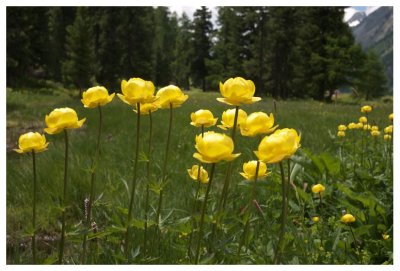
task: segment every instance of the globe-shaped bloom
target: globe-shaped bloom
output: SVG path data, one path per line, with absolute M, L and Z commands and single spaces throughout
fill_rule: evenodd
M 202 183 L 208 183 L 209 181 L 209 179 L 207 171 L 201 166 L 200 169 L 200 178 L 199 175 L 199 166 L 197 165 L 193 165 L 191 169 L 187 169 L 189 176 L 196 181 L 198 181 L 198 180 Z
M 324 192 L 325 191 L 325 187 L 321 184 L 315 184 L 317 185 L 313 185 L 312 188 L 312 192 L 317 194 L 320 193 Z
M 214 118 L 214 117 L 211 111 L 209 110 L 200 109 L 195 112 L 191 113 L 191 122 L 190 124 L 197 127 L 203 127 L 201 126 L 208 127 L 212 126 L 216 124 L 218 118 Z
M 384 133 L 388 134 L 392 134 L 393 132 L 393 125 L 390 125 L 384 128 Z
M 122 79 L 121 86 L 122 94 L 117 94 L 118 97 L 124 102 L 132 106 L 136 105 L 138 103 L 152 103 L 155 99 L 154 95 L 155 89 L 154 84 L 150 81 L 146 81 L 140 78 L 131 78 L 127 81 Z
M 252 137 L 256 136 L 260 134 L 269 134 L 273 132 L 278 126 L 273 126 L 274 124 L 274 117 L 272 113 L 271 113 L 269 117 L 266 113 L 262 112 L 255 112 L 251 114 L 246 118 L 246 119 L 240 126 L 240 130 L 242 135 Z
M 390 121 L 393 121 L 393 113 L 391 113 L 388 117 Z
M 366 130 L 371 130 L 371 125 L 367 124 L 363 126 L 363 129 Z
M 385 240 L 389 240 L 390 236 L 391 235 L 386 234 L 382 234 L 382 238 Z
M 368 105 L 364 105 L 366 106 L 361 107 L 361 112 L 364 113 L 368 113 L 372 111 L 372 107 Z
M 384 140 L 386 141 L 390 141 L 392 137 L 390 136 L 392 135 L 386 134 L 384 136 Z
M 357 125 L 357 129 L 363 129 L 364 125 L 362 122 L 359 122 L 355 125 Z
M 338 137 L 345 137 L 345 131 L 338 131 L 337 134 Z
M 379 127 L 375 125 L 371 127 L 371 131 L 378 131 L 379 129 Z
M 158 110 L 158 105 L 154 102 L 150 103 L 148 103 L 140 104 L 140 115 L 149 115 L 150 112 L 156 112 L 154 111 Z M 138 113 L 137 106 L 137 104 L 134 106 L 137 108 L 132 110 L 137 113 Z
M 22 154 L 23 153 L 29 153 L 33 151 L 33 152 L 38 153 L 47 150 L 47 147 L 49 143 L 47 142 L 46 141 L 45 135 L 41 135 L 40 133 L 36 132 L 30 132 L 20 135 L 19 140 L 19 149 L 14 149 L 14 152 L 15 151 Z
M 264 137 L 258 147 L 258 151 L 255 151 L 256 156 L 262 161 L 268 164 L 280 162 L 284 159 L 289 158 L 295 153 L 300 146 L 301 137 L 297 134 L 296 130 L 286 128 L 277 130 L 273 134 Z
M 94 86 L 96 87 L 89 88 L 87 91 L 83 92 L 81 101 L 84 105 L 84 107 L 89 108 L 96 108 L 96 107 L 105 105 L 112 101 L 115 95 L 115 93 L 114 93 L 110 95 L 109 96 L 108 91 L 105 87 L 99 86 Z
M 253 181 L 255 180 L 256 170 L 257 165 L 257 161 L 253 160 L 243 164 L 243 172 L 240 172 L 240 173 L 246 180 Z M 264 162 L 260 161 L 259 167 L 257 175 L 257 179 L 259 179 L 263 178 L 268 175 L 267 170 L 267 166 Z
M 338 127 L 338 131 L 343 131 L 347 130 L 347 129 L 346 125 L 339 125 Z
M 240 153 L 236 154 L 233 154 L 234 148 L 234 144 L 232 139 L 228 136 L 220 133 L 216 133 L 212 131 L 207 131 L 209 132 L 205 132 L 203 137 L 201 134 L 196 136 L 196 144 L 195 146 L 198 152 L 199 153 L 194 153 L 193 157 L 204 163 L 215 163 L 219 162 L 223 160 L 230 161 L 234 159 L 240 155 Z
M 251 104 L 255 102 L 262 100 L 260 97 L 253 97 L 255 93 L 255 86 L 253 81 L 245 79 L 241 77 L 236 77 L 234 78 L 227 79 L 223 85 L 220 81 L 220 91 L 223 98 L 217 98 L 218 101 L 231 105 L 237 106 L 243 104 Z
M 371 132 L 371 136 L 376 137 L 378 137 L 380 135 L 380 131 L 376 130 L 372 130 Z
M 357 124 L 353 122 L 349 123 L 347 127 L 349 128 L 347 129 L 357 129 Z
M 356 221 L 354 220 L 356 220 L 354 216 L 350 214 L 346 214 L 341 217 L 341 222 L 345 223 L 346 224 L 352 223 Z
M 159 107 L 163 109 L 170 108 L 170 104 L 174 108 L 179 107 L 188 99 L 188 95 L 185 95 L 179 87 L 173 85 L 169 85 L 169 86 L 164 87 L 159 90 L 158 91 L 156 95 L 157 100 L 156 101 Z
M 317 216 L 313 216 L 315 217 L 312 217 L 313 222 L 315 223 L 319 222 L 319 217 Z
M 363 123 L 364 124 L 368 122 L 367 118 L 363 116 L 359 118 L 359 122 Z
M 73 129 L 80 128 L 83 124 L 85 122 L 86 118 L 79 120 L 77 114 L 73 109 L 67 107 L 65 108 L 59 108 L 55 109 L 48 115 L 46 115 L 45 120 L 47 126 L 48 127 L 44 129 L 46 133 L 51 134 L 56 134 L 61 132 L 65 129 Z
M 218 125 L 218 127 L 224 130 L 230 129 L 233 128 L 234 124 L 234 120 L 235 114 L 236 109 L 229 109 L 225 111 L 224 111 L 222 115 L 221 125 Z M 237 127 L 239 127 L 245 122 L 247 117 L 247 113 L 243 110 L 241 109 L 240 108 L 238 112 Z

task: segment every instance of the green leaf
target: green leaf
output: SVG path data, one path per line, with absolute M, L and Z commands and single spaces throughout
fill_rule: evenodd
M 320 159 L 321 158 L 325 166 L 325 167 L 330 175 L 334 176 L 340 173 L 340 160 L 336 157 L 335 157 L 328 153 L 323 153 L 321 154 L 320 155 Z

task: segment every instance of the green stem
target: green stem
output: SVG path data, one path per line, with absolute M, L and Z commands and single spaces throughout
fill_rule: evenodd
M 273 259 L 273 263 L 276 264 L 280 261 L 279 260 L 282 248 L 282 244 L 284 236 L 287 217 L 287 202 L 286 200 L 287 188 L 284 175 L 284 170 L 282 162 L 279 163 L 280 166 L 281 176 L 282 184 L 281 182 L 282 190 L 282 207 L 281 222 L 281 226 L 279 238 L 277 246 L 275 250 L 275 254 Z
M 359 255 L 360 257 L 359 250 L 358 244 L 353 231 L 351 226 L 349 225 L 348 225 L 350 229 L 354 242 L 357 252 L 359 258 Z
M 151 154 L 152 134 L 152 115 L 150 110 L 149 113 L 149 139 L 148 152 L 147 171 L 147 181 L 146 190 L 145 209 L 145 215 L 144 234 L 144 252 L 146 253 L 147 242 L 148 220 L 149 197 L 149 193 L 150 175 L 150 164 Z
M 33 171 L 33 202 L 32 225 L 33 229 L 32 242 L 32 250 L 33 260 L 33 264 L 36 264 L 36 206 L 37 190 L 37 186 L 36 167 L 36 163 L 35 152 L 36 151 L 32 150 Z
M 355 176 L 356 162 L 356 158 L 355 160 L 356 154 L 356 140 L 355 129 L 352 130 L 353 136 L 353 180 L 355 180 Z
M 132 184 L 132 188 L 130 198 L 127 221 L 125 237 L 125 251 L 127 260 L 129 260 L 129 236 L 131 220 L 132 216 L 132 212 L 134 200 L 136 187 L 137 171 L 137 167 L 139 155 L 139 150 L 140 128 L 140 103 L 137 103 L 137 123 L 136 144 L 136 151 L 134 165 L 134 170 Z
M 101 107 L 99 104 L 98 108 L 99 112 L 99 123 L 97 141 L 96 149 L 95 153 L 95 157 L 92 162 L 91 175 L 91 179 L 90 192 L 88 205 L 87 207 L 86 228 L 83 239 L 83 247 L 82 260 L 82 264 L 85 264 L 86 260 L 87 241 L 87 237 L 88 233 L 89 232 L 91 227 L 92 207 L 95 196 L 94 190 L 95 191 L 94 187 L 96 176 L 96 170 L 99 157 L 100 153 L 100 144 L 102 125 L 102 114 Z
M 67 189 L 67 181 L 68 161 L 68 133 L 66 129 L 64 129 L 65 145 L 65 154 L 64 175 L 63 191 L 62 206 L 62 223 L 61 238 L 60 242 L 58 259 L 58 263 L 61 264 L 63 263 L 64 248 L 65 238 L 65 216 L 66 208 L 65 203 L 66 205 Z
M 195 264 L 198 264 L 200 256 L 200 251 L 201 243 L 203 232 L 204 219 L 205 213 L 208 197 L 210 190 L 213 178 L 215 166 L 215 163 L 213 163 L 211 167 L 209 180 L 204 200 L 202 207 L 201 214 L 199 230 L 199 236 L 197 244 L 195 260 Z

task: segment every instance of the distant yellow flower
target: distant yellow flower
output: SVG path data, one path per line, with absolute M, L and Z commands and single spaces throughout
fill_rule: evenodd
M 379 129 L 379 127 L 375 125 L 371 127 L 371 131 L 378 131 Z
M 256 170 L 257 165 L 257 161 L 253 160 L 243 164 L 243 172 L 240 172 L 240 173 L 246 180 L 253 181 L 255 180 Z M 259 168 L 257 176 L 257 179 L 260 179 L 268 175 L 267 172 L 267 166 L 264 162 L 260 161 Z
M 167 109 L 165 108 L 170 108 L 170 104 L 174 108 L 179 107 L 188 99 L 188 95 L 185 95 L 180 88 L 174 85 L 169 85 L 165 87 L 164 87 L 159 90 L 158 91 L 156 95 L 157 100 L 156 101 L 160 108 Z
M 355 125 L 357 125 L 357 129 L 363 129 L 364 124 L 361 122 L 360 122 Z
M 346 125 L 339 125 L 338 127 L 338 131 L 343 131 L 347 130 L 347 129 Z
M 371 132 L 371 136 L 376 137 L 380 135 L 380 131 L 376 130 L 372 130 Z
M 236 109 L 229 109 L 225 111 L 224 111 L 222 115 L 221 125 L 218 125 L 219 128 L 226 130 L 232 128 L 233 128 L 234 122 L 235 113 Z M 237 127 L 239 127 L 246 121 L 247 115 L 247 114 L 244 110 L 240 109 L 239 110 L 238 112 Z
M 33 152 L 38 153 L 47 150 L 47 147 L 49 143 L 47 142 L 46 141 L 45 135 L 41 135 L 40 133 L 36 132 L 30 132 L 20 135 L 19 140 L 19 149 L 14 149 L 14 152 L 15 151 L 22 154 L 23 153 L 29 153 L 33 151 Z
M 317 185 L 313 185 L 312 188 L 312 192 L 317 194 L 319 193 L 323 193 L 325 191 L 325 187 L 321 184 L 315 184 Z
M 390 121 L 393 121 L 393 113 L 391 113 L 388 117 Z
M 240 125 L 241 134 L 244 136 L 254 137 L 260 134 L 268 134 L 273 132 L 278 126 L 273 126 L 274 124 L 274 117 L 272 113 L 271 113 L 269 117 L 266 113 L 262 112 L 255 112 L 251 114 L 246 118 L 246 120 Z
M 77 113 L 72 109 L 67 107 L 68 108 L 59 108 L 55 109 L 48 115 L 46 115 L 45 120 L 47 126 L 48 127 L 44 129 L 46 133 L 51 134 L 56 134 L 64 130 L 65 129 L 71 129 L 80 128 L 83 124 L 85 122 L 86 118 L 79 120 L 78 119 Z
M 357 128 L 357 124 L 353 122 L 352 122 L 350 123 L 349 123 L 347 127 L 349 128 L 347 129 L 356 129 Z
M 350 214 L 346 214 L 341 217 L 341 222 L 345 223 L 346 224 L 355 222 L 355 220 L 356 220 L 354 216 Z
M 364 124 L 368 122 L 367 118 L 363 116 L 359 118 L 359 122 L 363 123 Z
M 390 235 L 386 234 L 382 234 L 382 238 L 385 240 L 388 240 L 390 237 Z
M 363 129 L 366 130 L 371 130 L 371 125 L 368 124 L 367 126 L 367 124 L 363 126 Z
M 148 103 L 140 104 L 140 114 L 143 115 L 149 115 L 150 112 L 154 112 L 159 109 L 158 108 L 157 104 L 154 102 L 150 103 Z M 137 109 L 137 104 L 135 105 L 136 109 L 133 109 L 134 112 L 138 113 Z
M 129 81 L 122 80 L 121 85 L 122 94 L 117 94 L 118 97 L 124 102 L 128 104 L 133 106 L 139 103 L 150 103 L 155 100 L 154 93 L 155 89 L 154 84 L 150 81 L 146 81 L 140 78 L 130 78 Z
M 203 183 L 208 183 L 209 180 L 207 171 L 201 166 L 200 169 L 200 178 L 198 178 L 199 168 L 199 166 L 197 165 L 193 165 L 191 169 L 187 169 L 189 176 L 193 179 L 197 181 L 199 179 L 200 182 Z
M 345 137 L 345 132 L 343 131 L 338 131 L 337 134 L 338 137 Z
M 318 221 L 319 223 L 319 217 L 317 216 L 313 216 L 315 217 L 312 217 L 313 222 L 317 223 Z
M 384 133 L 388 134 L 392 134 L 393 132 L 393 125 L 392 125 L 385 127 L 384 132 Z
M 262 100 L 260 97 L 253 97 L 255 93 L 255 86 L 252 80 L 246 80 L 241 77 L 236 77 L 234 78 L 227 79 L 223 85 L 220 81 L 220 89 L 221 95 L 225 98 L 217 98 L 218 101 L 231 105 L 237 106 L 241 104 L 251 104 L 255 102 Z
M 84 107 L 89 108 L 95 108 L 99 106 L 102 106 L 111 102 L 115 95 L 115 93 L 114 93 L 110 95 L 109 96 L 108 91 L 105 87 L 99 86 L 94 86 L 96 87 L 89 88 L 87 91 L 83 92 L 81 101 L 84 105 Z
M 300 146 L 301 137 L 297 134 L 296 130 L 286 128 L 277 130 L 273 134 L 264 137 L 258 147 L 258 151 L 255 151 L 256 156 L 262 161 L 266 163 L 275 163 L 279 162 L 284 159 L 289 158 L 295 153 Z
M 197 127 L 202 127 L 200 126 L 209 127 L 215 125 L 218 119 L 219 118 L 214 118 L 214 117 L 211 111 L 209 110 L 200 109 L 198 111 L 191 113 L 191 120 L 192 122 L 190 124 Z
M 361 110 L 362 113 L 368 113 L 372 111 L 372 107 L 368 105 L 366 105 L 362 107 Z
M 232 139 L 228 136 L 220 133 L 216 133 L 212 131 L 207 131 L 209 132 L 205 132 L 203 138 L 201 134 L 196 136 L 196 144 L 195 146 L 198 152 L 193 155 L 193 157 L 204 163 L 215 163 L 219 162 L 223 160 L 230 161 L 238 157 L 241 153 L 235 154 L 231 154 L 234 150 L 234 144 Z
M 392 137 L 390 136 L 392 135 L 386 134 L 384 136 L 384 140 L 386 141 L 390 141 Z

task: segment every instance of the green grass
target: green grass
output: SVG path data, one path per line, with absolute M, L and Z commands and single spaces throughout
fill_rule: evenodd
M 84 108 L 78 98 L 72 97 L 65 92 L 7 91 L 7 263 L 12 264 L 30 263 L 31 259 L 29 237 L 30 232 L 32 163 L 30 156 L 17 154 L 11 150 L 17 147 L 18 135 L 31 130 L 42 132 L 45 127 L 44 117 L 55 108 L 68 106 L 76 110 L 80 118 L 87 118 L 83 128 L 70 131 L 69 190 L 68 197 L 69 207 L 67 219 L 67 245 L 65 257 L 67 263 L 80 263 L 83 213 L 83 202 L 89 193 L 91 160 L 95 151 L 98 120 L 97 110 Z M 103 108 L 103 133 L 101 145 L 101 160 L 98 170 L 96 185 L 97 200 L 94 209 L 93 216 L 99 228 L 99 233 L 105 233 L 91 244 L 91 262 L 107 264 L 123 263 L 122 243 L 123 234 L 119 229 L 124 227 L 129 198 L 129 189 L 132 179 L 136 132 L 136 115 L 129 106 L 116 99 Z M 189 263 L 186 254 L 187 219 L 191 212 L 196 184 L 185 171 L 197 162 L 191 156 L 194 152 L 194 137 L 200 130 L 190 125 L 190 113 L 200 109 L 210 109 L 220 121 L 222 112 L 230 107 L 215 100 L 220 94 L 189 91 L 189 100 L 180 107 L 175 109 L 170 154 L 168 162 L 168 184 L 165 190 L 162 213 L 163 223 L 163 244 L 158 257 L 144 258 L 141 249 L 133 262 L 146 263 Z M 239 259 L 235 258 L 238 241 L 242 228 L 238 212 L 246 203 L 250 189 L 239 174 L 243 163 L 255 159 L 253 153 L 257 145 L 257 139 L 237 137 L 236 150 L 243 154 L 234 161 L 227 220 L 221 226 L 226 233 L 225 238 L 217 242 L 218 250 L 201 258 L 204 263 L 270 263 L 279 230 L 280 184 L 277 165 L 268 166 L 274 172 L 267 180 L 259 183 L 259 198 L 267 220 L 257 222 L 251 232 L 249 241 L 254 246 Z M 314 101 L 278 101 L 275 113 L 272 99 L 266 98 L 258 103 L 241 107 L 249 114 L 256 111 L 272 112 L 280 128 L 293 128 L 300 132 L 302 149 L 314 154 L 327 153 L 337 160 L 338 145 L 335 137 L 338 125 L 357 121 L 360 116 L 359 105 L 345 104 L 327 104 Z M 37 154 L 38 192 L 38 245 L 40 262 L 55 262 L 57 253 L 57 240 L 60 230 L 60 216 L 59 211 L 62 189 L 64 157 L 64 143 L 62 134 L 45 136 L 50 143 L 48 151 Z M 302 215 L 293 192 L 289 204 L 292 216 L 285 244 L 287 248 L 283 257 L 283 263 L 351 263 L 358 261 L 338 254 L 336 262 L 315 248 L 298 251 L 302 246 L 296 238 L 307 238 L 296 225 L 296 219 Z M 168 110 L 159 110 L 154 113 L 152 177 L 153 183 L 157 183 L 161 175 L 168 125 Z M 143 231 L 140 227 L 144 216 L 145 162 L 141 161 L 139 165 L 137 194 L 133 215 L 138 220 L 135 229 L 135 249 L 141 246 Z M 393 111 L 392 104 L 373 102 L 374 110 L 369 119 L 383 129 L 388 123 L 387 115 Z M 222 163 L 217 165 L 208 211 L 215 208 L 215 203 L 221 189 L 226 165 Z M 308 177 L 315 176 L 322 179 L 309 180 L 310 185 L 323 181 L 334 184 L 337 178 L 345 182 L 346 177 L 339 174 L 310 173 Z M 141 130 L 141 152 L 147 149 L 148 117 L 143 116 Z M 151 220 L 157 205 L 157 193 L 151 193 Z M 352 206 L 356 204 L 350 201 L 332 209 L 332 216 L 337 217 L 341 206 Z M 332 188 L 328 188 L 327 197 L 331 196 L 334 202 L 335 192 Z M 380 263 L 389 259 L 383 257 L 369 262 Z M 205 218 L 208 224 L 213 219 L 212 215 Z M 329 246 L 335 241 L 334 231 Z M 213 126 L 211 130 L 223 131 Z M 307 256 L 304 251 L 312 253 Z

